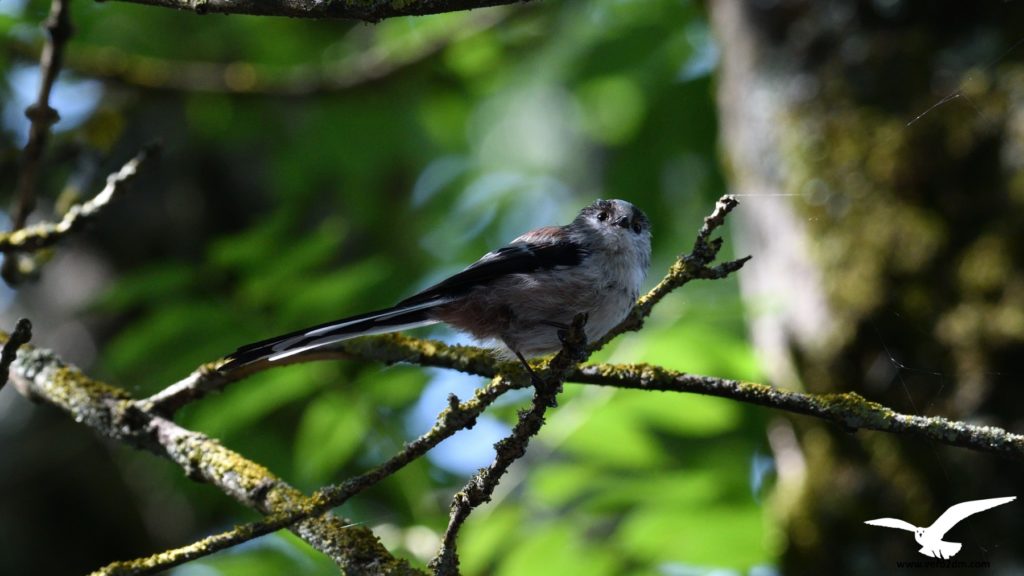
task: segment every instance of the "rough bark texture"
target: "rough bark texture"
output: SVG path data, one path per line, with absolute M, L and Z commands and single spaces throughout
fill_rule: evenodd
M 993 424 L 1018 432 L 1022 429 L 1021 345 L 1024 340 L 1024 93 L 1024 47 L 1017 47 L 1024 8 L 1018 3 L 971 3 L 717 0 L 707 3 L 722 52 L 719 98 L 725 157 L 735 194 L 792 194 L 747 200 L 741 251 L 758 256 L 741 277 L 746 298 L 774 311 L 754 317 L 754 334 L 773 382 L 821 393 L 852 391 L 903 412 Z M 925 527 L 950 505 L 963 500 L 1019 494 L 1024 475 L 1021 463 L 935 445 L 927 441 L 867 433 L 849 434 L 805 420 L 793 420 L 800 450 L 786 449 L 785 433 L 771 435 L 781 467 L 777 505 L 788 538 L 781 571 L 788 574 L 836 573 L 871 574 L 890 572 L 896 559 L 922 559 L 910 535 L 864 526 L 862 521 L 880 516 L 900 517 Z M 948 536 L 965 544 L 957 560 L 989 559 L 993 568 L 1009 570 L 1023 562 L 1024 515 L 1019 508 L 955 528 Z
M 374 22 L 393 17 L 426 15 L 475 9 L 524 2 L 529 0 L 345 0 L 325 2 L 317 0 L 124 0 L 147 5 L 192 11 L 198 14 L 243 14 L 321 19 L 336 18 L 360 20 Z

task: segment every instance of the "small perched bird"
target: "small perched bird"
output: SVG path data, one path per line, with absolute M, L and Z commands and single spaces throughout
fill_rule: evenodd
M 638 299 L 650 261 L 650 222 L 642 211 L 624 200 L 599 200 L 581 210 L 571 224 L 539 228 L 523 234 L 504 247 L 488 253 L 462 271 L 388 308 L 333 321 L 244 346 L 229 355 L 219 371 L 226 372 L 249 364 L 266 361 L 271 363 L 359 336 L 391 332 L 443 322 L 519 359 L 534 378 L 526 358 L 555 352 L 562 347 L 559 332 L 567 329 L 575 316 L 582 313 L 587 316 L 584 332 L 589 342 L 600 338 L 624 319 Z

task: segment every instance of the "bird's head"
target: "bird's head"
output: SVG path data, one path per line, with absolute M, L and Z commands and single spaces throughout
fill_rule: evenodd
M 619 249 L 632 249 L 645 258 L 649 258 L 650 252 L 651 229 L 650 222 L 644 212 L 629 202 L 622 200 L 614 199 L 612 200 L 598 200 L 582 210 L 573 222 L 573 226 L 593 232 L 610 248 Z

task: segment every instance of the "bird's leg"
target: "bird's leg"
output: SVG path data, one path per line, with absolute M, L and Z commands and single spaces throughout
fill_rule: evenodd
M 507 340 L 503 340 L 507 348 L 513 352 L 523 366 L 530 377 L 533 385 L 537 390 L 547 390 L 548 386 L 536 373 L 532 368 L 524 356 L 514 347 L 508 344 Z M 549 320 L 541 320 L 540 323 L 556 329 L 559 340 L 565 346 L 571 326 L 565 323 Z M 551 407 L 557 406 L 557 402 L 552 394 Z M 584 317 L 584 324 L 587 319 Z
M 521 363 L 529 375 L 532 383 L 536 387 L 543 386 L 543 382 L 529 364 L 523 355 L 514 347 L 510 345 L 507 340 L 503 339 L 506 347 L 512 351 Z M 569 329 L 569 325 L 560 322 L 548 320 L 540 320 L 540 324 L 546 325 L 557 329 L 560 341 L 563 340 L 563 333 Z
M 519 360 L 529 375 L 532 383 L 535 387 L 539 387 L 543 386 L 543 382 L 538 376 L 521 353 L 517 350 L 510 347 L 510 348 Z
M 523 355 L 517 350 L 511 349 L 520 361 L 530 376 L 532 384 L 538 392 L 542 391 L 546 391 L 550 389 L 550 385 L 542 380 L 531 367 Z M 552 393 L 548 406 L 553 408 L 557 406 L 557 400 L 554 393 L 553 395 Z

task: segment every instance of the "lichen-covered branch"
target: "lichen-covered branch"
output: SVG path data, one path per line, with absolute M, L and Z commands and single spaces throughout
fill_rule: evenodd
M 299 97 L 344 91 L 390 77 L 441 52 L 452 43 L 490 29 L 506 18 L 512 11 L 497 9 L 472 13 L 466 18 L 450 22 L 445 29 L 430 32 L 428 38 L 417 42 L 415 50 L 397 52 L 389 49 L 386 42 L 371 42 L 370 46 L 333 61 L 298 64 L 284 67 L 244 61 L 217 62 L 168 59 L 142 55 L 110 46 L 96 46 L 81 42 L 65 55 L 63 68 L 77 74 L 148 90 L 194 93 L 198 92 L 283 97 Z M 40 49 L 37 44 L 10 39 L 0 51 L 20 60 L 37 59 Z
M 216 371 L 222 359 L 202 365 L 188 376 L 151 396 L 137 401 L 141 409 L 155 411 L 168 417 L 187 404 L 222 389 L 229 384 L 271 367 L 279 367 L 318 360 L 361 359 L 387 364 L 408 363 L 431 367 L 452 368 L 471 374 L 493 377 L 501 373 L 515 373 L 513 364 L 499 361 L 487 350 L 469 346 L 452 346 L 434 341 L 410 337 L 394 333 L 377 336 L 370 336 L 343 342 L 329 350 L 320 350 L 279 360 L 272 365 L 262 364 L 245 365 L 228 373 Z
M 449 407 L 441 413 L 432 429 L 404 447 L 398 454 L 376 468 L 340 484 L 326 487 L 312 495 L 309 505 L 271 516 L 257 522 L 246 524 L 177 549 L 159 553 L 150 557 L 108 565 L 94 574 L 149 574 L 151 569 L 164 569 L 238 544 L 282 528 L 340 505 L 356 494 L 391 475 L 461 429 L 471 428 L 479 415 L 496 399 L 509 390 L 525 386 L 527 379 L 511 380 L 499 376 L 477 391 L 473 399 L 460 403 L 454 395 L 449 397 Z M 458 572 L 454 540 L 461 525 L 473 508 L 487 501 L 507 467 L 524 454 L 530 437 L 536 434 L 543 422 L 544 411 L 552 405 L 565 379 L 589 353 L 582 338 L 582 322 L 567 337 L 565 350 L 547 363 L 542 372 L 546 385 L 535 394 L 532 409 L 522 415 L 511 436 L 498 444 L 496 462 L 474 479 L 453 500 L 452 520 L 446 533 L 445 544 L 435 561 L 448 569 L 438 570 L 445 573 Z M 222 376 L 211 368 L 202 368 L 180 384 L 187 390 L 207 379 Z M 136 408 L 145 411 L 157 410 L 161 405 L 150 400 L 135 402 Z M 145 572 L 138 571 L 140 566 L 147 567 Z
M 149 574 L 199 558 L 316 516 L 342 504 L 353 496 L 396 472 L 460 430 L 473 427 L 478 416 L 500 396 L 512 388 L 510 381 L 495 377 L 489 384 L 477 390 L 473 399 L 461 403 L 454 395 L 449 396 L 449 407 L 438 416 L 437 421 L 431 429 L 406 446 L 397 454 L 376 468 L 340 484 L 326 487 L 313 494 L 304 505 L 280 512 L 259 521 L 237 526 L 231 530 L 208 537 L 180 548 L 159 553 L 149 557 L 113 563 L 95 572 L 94 576 L 132 575 Z
M 646 364 L 626 365 L 597 364 L 570 368 L 565 381 L 630 389 L 711 395 L 826 420 L 850 430 L 864 429 L 919 436 L 936 442 L 1024 460 L 1024 437 L 997 427 L 971 425 L 942 418 L 904 415 L 852 393 L 817 395 L 781 390 L 767 385 L 677 372 Z M 394 472 L 458 430 L 472 426 L 477 416 L 499 396 L 509 390 L 527 386 L 529 381 L 525 378 L 515 380 L 497 379 L 478 391 L 475 399 L 459 404 L 454 403 L 440 415 L 434 427 L 385 464 L 345 483 L 320 490 L 311 497 L 296 501 L 288 511 L 178 549 L 133 562 L 132 571 L 122 572 L 122 563 L 100 574 L 142 574 L 141 567 L 150 565 L 167 567 L 202 556 L 286 526 L 339 505 L 356 493 Z M 88 406 L 110 402 L 128 402 L 126 394 L 119 389 L 91 381 L 76 372 L 78 378 L 57 387 L 31 385 L 22 390 L 24 394 L 41 397 L 59 406 L 76 405 L 76 409 L 67 411 L 75 418 L 109 436 L 111 427 L 110 408 L 103 406 L 98 415 Z M 406 361 L 428 366 L 447 367 L 478 375 L 487 375 L 508 367 L 484 353 L 468 361 L 464 355 L 477 356 L 478 350 L 392 335 L 369 340 L 388 340 L 384 362 L 400 357 Z M 15 383 L 28 376 L 36 380 L 42 377 L 19 362 L 15 369 Z M 97 386 L 96 390 L 89 392 L 74 391 L 79 386 Z M 121 410 L 144 414 L 144 410 L 123 406 Z M 228 461 L 235 459 L 258 467 L 234 454 Z M 209 438 L 204 441 L 225 450 Z M 249 486 L 259 486 L 260 482 L 248 481 Z M 167 422 L 158 417 L 148 416 L 158 421 Z M 37 350 L 33 354 L 48 354 Z
M 212 484 L 242 504 L 267 515 L 312 506 L 315 502 L 261 466 L 228 449 L 205 435 L 187 430 L 160 416 L 140 410 L 124 390 L 90 379 L 74 367 L 66 364 L 51 352 L 43 349 L 23 348 L 11 368 L 12 383 L 26 397 L 46 402 L 66 412 L 76 421 L 105 436 L 168 458 L 181 466 L 189 477 Z M 406 563 L 391 556 L 368 528 L 352 525 L 331 515 L 312 515 L 290 528 L 312 546 L 330 557 L 347 573 L 413 573 Z M 145 573 L 148 564 L 141 562 L 125 573 Z M 380 568 L 379 572 L 360 572 L 368 566 Z M 9 335 L 0 334 L 0 340 L 9 341 Z
M 756 383 L 687 374 L 645 364 L 629 365 L 598 364 L 583 367 L 569 377 L 570 381 L 631 389 L 679 392 L 716 396 L 826 420 L 852 432 L 861 429 L 919 436 L 938 443 L 1024 460 L 1024 436 L 993 426 L 974 425 L 935 416 L 931 417 L 903 414 L 851 392 L 830 394 L 812 394 L 796 392 Z
M 8 254 L 16 252 L 32 251 L 51 246 L 70 233 L 82 227 L 97 216 L 116 196 L 123 192 L 127 185 L 137 174 L 143 162 L 157 151 L 158 147 L 154 144 L 144 148 L 116 172 L 108 176 L 104 188 L 95 196 L 86 202 L 72 206 L 58 223 L 46 222 L 14 230 L 8 233 L 0 234 L 0 252 Z
M 529 0 L 337 0 L 329 3 L 316 0 L 123 0 L 141 4 L 192 11 L 198 13 L 247 14 L 269 16 L 284 16 L 296 18 L 329 19 L 349 19 L 375 22 L 391 17 L 428 15 L 525 2 Z
M 567 378 L 568 382 L 612 386 L 622 388 L 659 390 L 719 396 L 781 410 L 825 419 L 849 429 L 861 428 L 886 432 L 914 434 L 941 443 L 983 452 L 990 452 L 1017 459 L 1024 459 L 1024 438 L 998 427 L 969 425 L 939 417 L 927 417 L 902 414 L 853 394 L 816 395 L 794 392 L 766 385 L 677 372 L 650 365 L 634 365 L 624 366 L 597 364 L 584 366 L 572 371 Z M 513 367 L 494 358 L 488 351 L 466 346 L 456 346 L 394 334 L 389 334 L 345 342 L 342 350 L 325 353 L 317 358 L 349 358 L 388 364 L 405 363 L 452 369 L 479 376 L 492 377 L 501 372 L 512 372 Z M 526 387 L 530 381 L 523 379 L 515 381 L 514 388 Z M 180 397 L 172 393 L 167 398 Z

